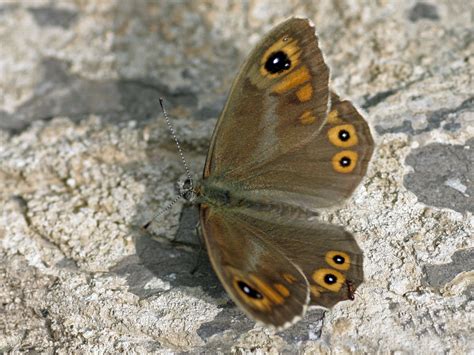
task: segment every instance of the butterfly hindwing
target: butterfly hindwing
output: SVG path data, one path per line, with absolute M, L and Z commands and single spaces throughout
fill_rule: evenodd
M 319 222 L 309 222 L 294 220 L 284 220 L 270 222 L 242 215 L 241 219 L 254 226 L 269 241 L 300 269 L 308 280 L 311 294 L 311 305 L 330 308 L 340 301 L 351 299 L 350 292 L 354 292 L 363 280 L 363 255 L 353 236 L 341 227 Z M 349 284 L 352 290 L 348 290 Z
M 201 206 L 200 215 L 202 229 L 211 262 L 220 280 L 230 297 L 251 317 L 267 325 L 273 326 L 279 329 L 284 329 L 298 320 L 303 316 L 310 302 L 310 297 L 308 283 L 301 270 L 279 250 L 264 240 L 264 232 L 236 216 L 222 214 L 210 207 Z
M 328 207 L 339 203 L 350 196 L 365 175 L 374 145 L 368 124 L 349 101 L 342 101 L 333 93 L 331 108 L 326 121 L 319 134 L 313 137 L 311 141 L 303 146 L 297 146 L 292 150 L 284 154 L 276 155 L 263 164 L 257 164 L 241 178 L 244 188 L 250 190 L 255 198 L 281 201 L 311 209 Z
M 308 305 L 330 308 L 340 301 L 350 299 L 350 292 L 354 292 L 363 280 L 362 253 L 352 235 L 339 227 L 321 223 L 312 224 L 299 222 L 273 223 L 239 214 L 224 215 L 205 206 L 201 211 L 201 222 L 210 258 L 223 285 L 234 301 L 252 317 L 264 323 L 284 328 L 303 316 Z

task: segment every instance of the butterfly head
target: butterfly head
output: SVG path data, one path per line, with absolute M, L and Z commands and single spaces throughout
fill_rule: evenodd
M 197 192 L 194 185 L 194 181 L 190 178 L 189 177 L 184 180 L 176 182 L 176 189 L 178 194 L 187 201 L 192 202 L 196 199 L 198 193 Z

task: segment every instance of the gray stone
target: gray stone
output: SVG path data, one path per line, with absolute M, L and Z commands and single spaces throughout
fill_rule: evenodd
M 46 6 L 43 7 L 38 7 L 28 9 L 33 15 L 35 20 L 39 26 L 56 26 L 64 28 L 69 28 L 76 20 L 79 13 L 65 9 L 62 9 Z
M 421 19 L 435 20 L 439 20 L 439 17 L 438 12 L 436 6 L 425 2 L 419 2 L 411 9 L 408 16 L 410 21 L 415 22 Z
M 426 277 L 426 282 L 431 286 L 435 288 L 440 289 L 455 278 L 459 274 L 474 270 L 474 249 L 470 249 L 460 250 L 453 254 L 451 263 L 440 265 L 428 265 L 424 266 L 424 270 Z
M 407 164 L 413 167 L 413 172 L 406 175 L 404 179 L 404 184 L 406 188 L 414 192 L 421 202 L 434 206 L 450 208 L 460 212 L 474 212 L 474 139 L 470 139 L 465 145 L 450 145 L 434 143 L 412 151 L 406 160 Z

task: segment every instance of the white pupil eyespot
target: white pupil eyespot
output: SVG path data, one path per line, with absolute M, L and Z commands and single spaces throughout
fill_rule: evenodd
M 246 286 L 243 287 L 244 292 L 248 294 L 249 292 L 250 294 L 250 288 Z
M 273 63 L 273 64 L 277 64 L 279 62 L 279 58 L 278 57 L 274 58 Z

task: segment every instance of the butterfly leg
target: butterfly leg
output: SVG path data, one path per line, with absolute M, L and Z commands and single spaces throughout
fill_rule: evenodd
M 204 242 L 200 221 L 198 221 L 196 225 L 196 233 L 198 237 L 199 241 L 199 245 L 200 245 L 196 259 L 196 262 L 194 267 L 191 271 L 190 273 L 193 275 L 199 268 L 202 254 L 204 247 Z

